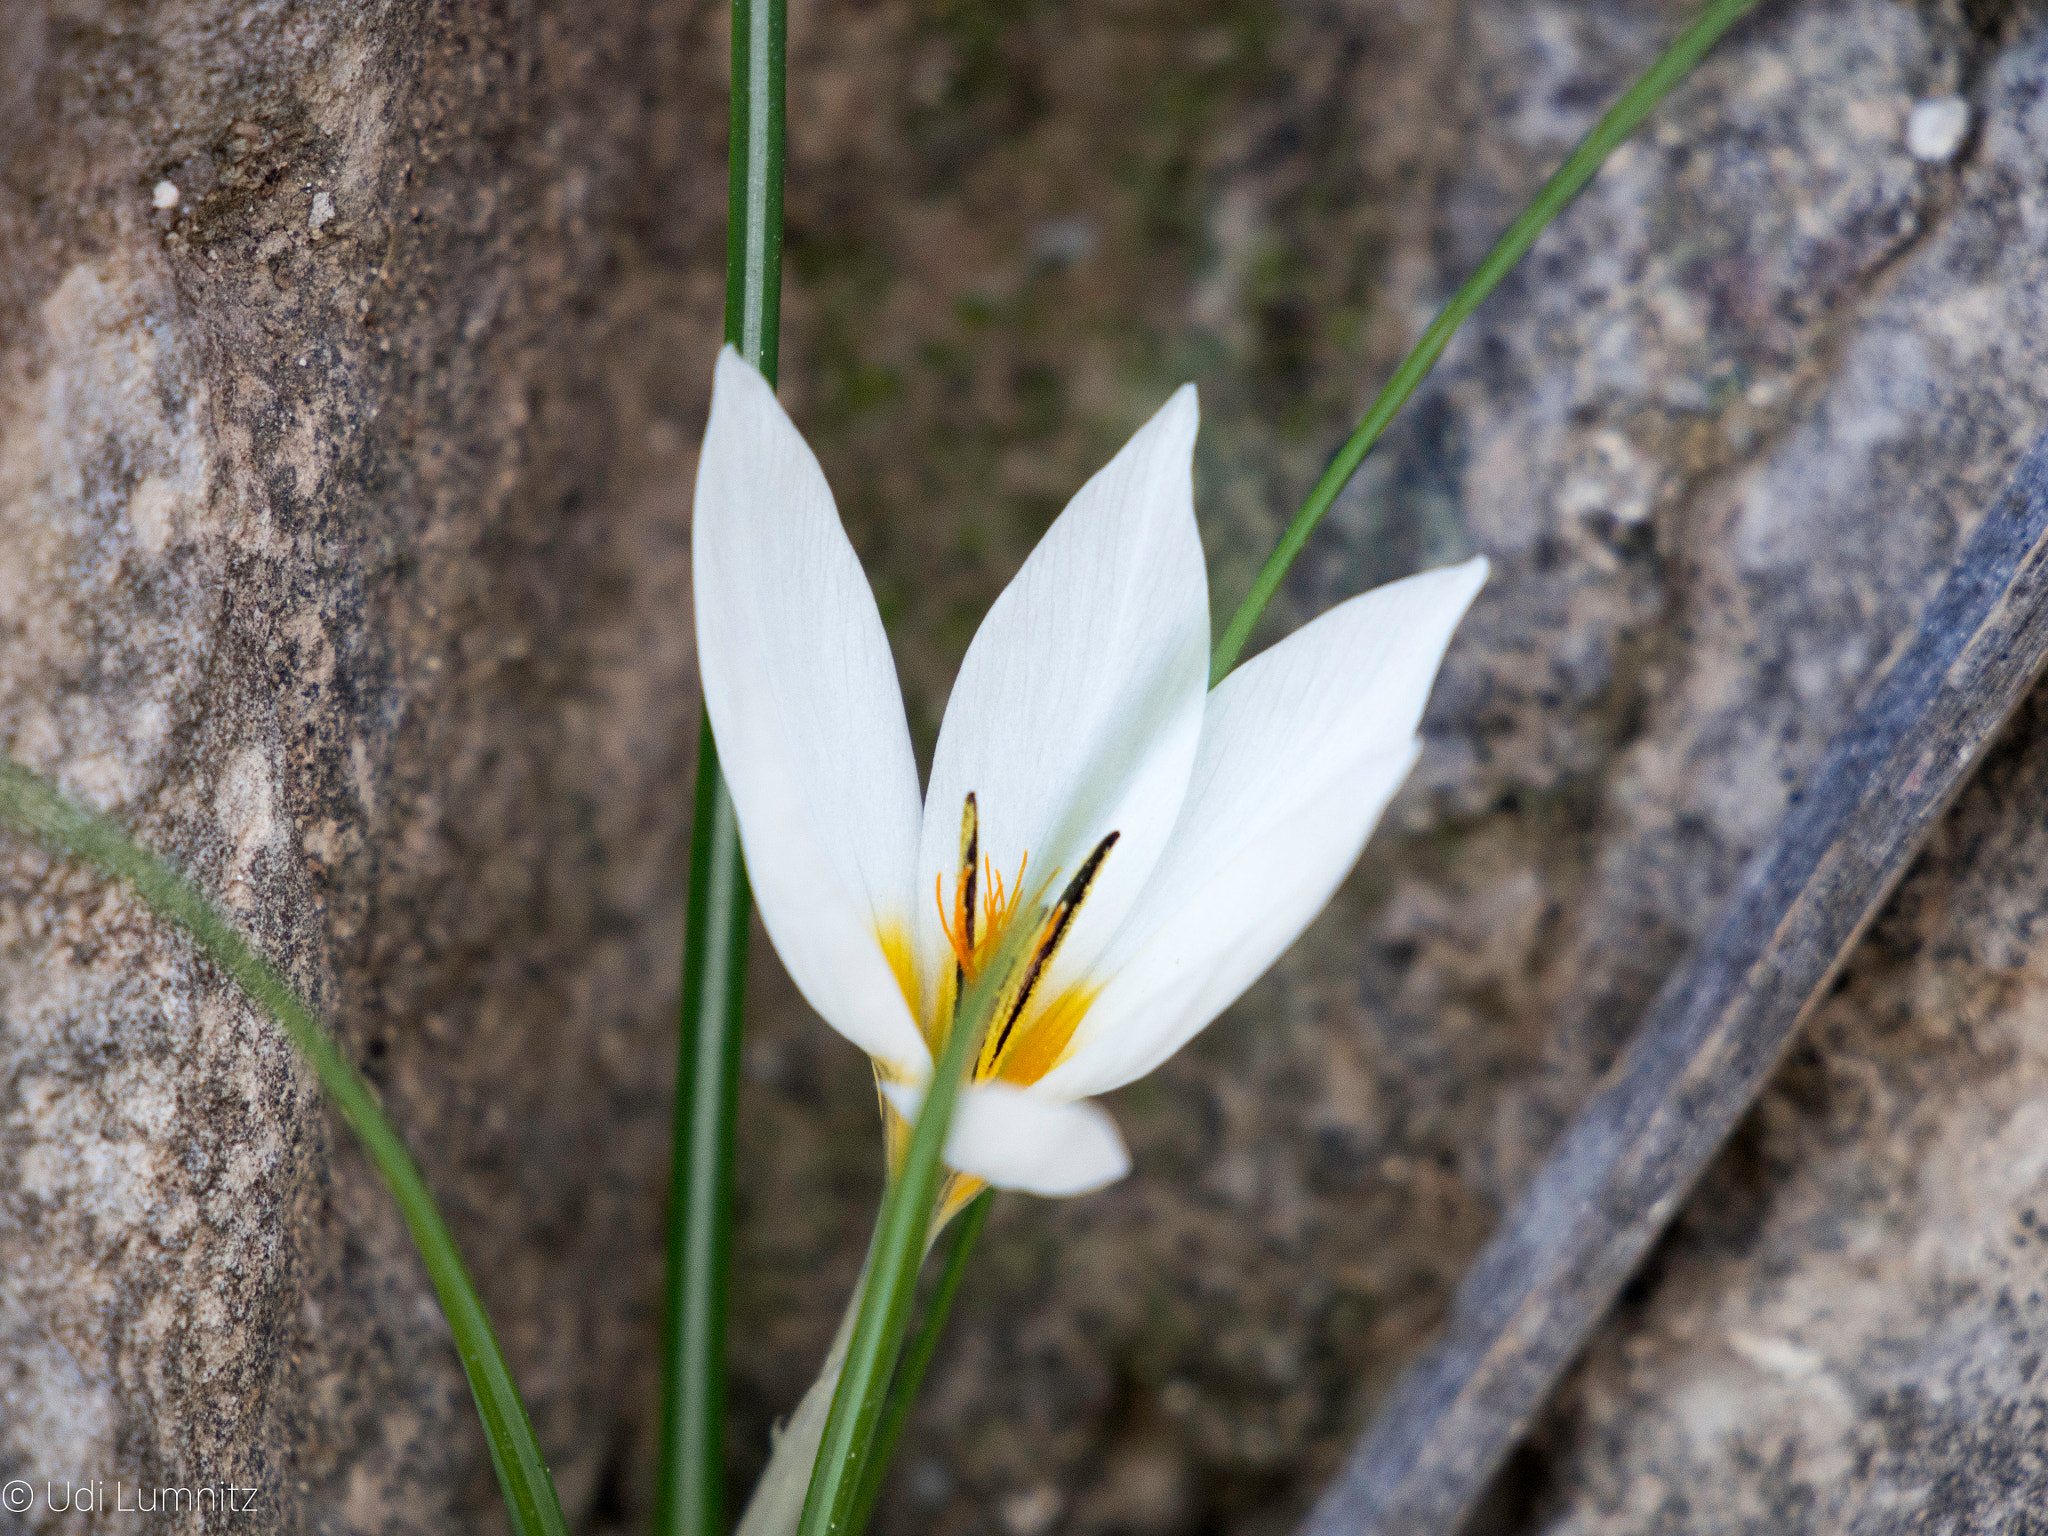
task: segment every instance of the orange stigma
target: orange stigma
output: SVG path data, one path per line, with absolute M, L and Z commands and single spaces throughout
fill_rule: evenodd
M 945 899 L 943 874 L 935 876 L 935 897 L 941 926 L 963 974 L 972 980 L 1010 922 L 1021 900 L 1029 851 L 1022 856 L 1016 874 L 1007 882 L 986 855 L 980 861 L 980 892 L 972 870 L 963 871 L 950 903 Z

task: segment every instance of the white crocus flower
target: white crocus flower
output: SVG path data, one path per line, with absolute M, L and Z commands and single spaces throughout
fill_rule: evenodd
M 1263 972 L 1329 900 L 1417 756 L 1417 724 L 1449 637 L 1487 574 L 1483 559 L 1405 579 L 1343 603 L 1208 688 L 1210 608 L 1190 484 L 1197 397 L 1185 386 L 1071 502 L 993 606 L 966 653 L 945 715 L 922 801 L 898 680 L 879 613 L 818 464 L 759 373 L 728 347 L 721 355 L 694 499 L 694 583 L 703 688 L 762 920 L 792 979 L 816 1012 L 872 1058 L 898 1153 L 961 991 L 1019 922 L 1026 963 L 998 1008 L 959 1101 L 944 1158 L 956 1174 L 949 1206 L 985 1183 L 1047 1195 L 1079 1194 L 1121 1178 L 1130 1160 L 1112 1119 L 1091 1100 L 1150 1071 L 1186 1043 Z

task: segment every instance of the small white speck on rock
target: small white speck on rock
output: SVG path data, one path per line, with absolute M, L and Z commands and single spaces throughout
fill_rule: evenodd
M 336 217 L 336 210 L 331 194 L 324 190 L 314 192 L 308 220 L 309 229 L 317 232 Z
M 1925 163 L 1945 163 L 1954 158 L 1968 134 L 1971 121 L 1971 110 L 1968 102 L 1961 97 L 1953 95 L 1919 101 L 1912 108 L 1907 120 L 1905 139 L 1908 151 L 1915 159 Z
M 155 209 L 162 210 L 169 210 L 177 207 L 181 196 L 179 188 L 171 180 L 166 179 L 157 181 L 153 189 L 152 202 Z
M 1058 1490 L 1047 1484 L 1040 1484 L 1030 1489 L 1010 1494 L 1000 1502 L 997 1519 L 1008 1536 L 1044 1536 L 1057 1522 L 1065 1507 L 1065 1502 Z

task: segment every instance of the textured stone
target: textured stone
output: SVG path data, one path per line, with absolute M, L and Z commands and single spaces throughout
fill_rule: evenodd
M 6 183 L 0 198 L 0 739 L 193 869 L 314 995 L 403 1125 L 472 1258 L 575 1508 L 600 1507 L 646 1412 L 668 1059 L 663 1018 L 677 956 L 680 799 L 694 706 L 683 624 L 688 426 L 717 319 L 719 131 L 680 101 L 719 97 L 716 50 L 691 14 L 433 14 L 411 7 L 19 6 L 0 14 Z M 9 841 L 1 845 L 0 1084 L 0 1474 L 263 1486 L 268 1530 L 489 1527 L 496 1496 L 461 1374 L 402 1224 L 273 1031 L 128 900 Z
M 228 903 L 333 1019 L 428 1169 L 495 1313 L 580 1529 L 644 1525 L 681 862 L 695 703 L 687 619 L 687 490 L 720 314 L 724 169 L 722 8 L 1 2 L 0 487 L 0 744 L 126 819 Z M 1089 1201 L 1000 1206 L 890 1487 L 881 1530 L 1280 1531 L 1441 1316 L 1450 1287 L 1915 613 L 1971 519 L 2048 416 L 2047 33 L 2019 6 L 1824 0 L 1762 6 L 1615 160 L 1462 337 L 1311 545 L 1266 634 L 1413 567 L 1483 549 L 1497 568 L 1438 690 L 1421 770 L 1333 909 L 1240 1008 L 1153 1078 L 1116 1096 L 1138 1171 Z M 1553 164 L 1691 10 L 1645 0 L 1162 0 L 1008 7 L 816 0 L 793 15 L 785 398 L 820 451 L 890 621 L 922 750 L 978 614 L 1073 487 L 1185 376 L 1203 387 L 1198 492 L 1219 606 L 1230 603 L 1377 382 Z M 2039 1498 L 2043 1089 L 2037 1047 L 2044 722 L 2037 702 L 1968 795 L 1481 1517 L 1489 1530 L 2019 1528 Z M 267 1531 L 498 1529 L 488 1464 L 446 1333 L 390 1204 L 269 1028 L 125 896 L 6 841 L 0 872 L 0 1476 L 260 1483 Z M 731 1466 L 744 1479 L 816 1365 L 858 1264 L 880 1171 L 865 1063 L 809 1016 L 759 945 L 743 1094 Z M 1973 124 L 1953 161 L 1913 158 L 1912 106 L 1956 94 Z

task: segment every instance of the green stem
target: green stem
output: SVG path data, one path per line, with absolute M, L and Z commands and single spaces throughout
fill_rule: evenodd
M 660 1480 L 654 1530 L 662 1536 L 717 1536 L 722 1521 L 725 1352 L 733 1148 L 750 898 L 729 795 L 720 774 L 710 724 L 702 720 L 686 939 L 669 1214 Z
M 994 1205 L 993 1189 L 977 1197 L 960 1215 L 945 1266 L 922 1319 L 918 1333 L 895 1376 L 877 1425 L 848 1526 L 849 1536 L 862 1536 L 880 1493 L 883 1479 L 943 1330 L 970 1256 Z
M 903 1166 L 885 1192 L 845 1364 L 834 1396 L 799 1524 L 799 1536 L 849 1536 L 885 1394 L 899 1358 L 943 1175 L 941 1155 L 965 1072 L 1037 923 L 1012 923 L 1011 936 L 962 1001 L 921 1103 Z
M 783 227 L 786 91 L 786 0 L 732 0 L 731 123 L 725 336 L 772 384 L 777 380 Z
M 453 1333 L 482 1422 L 508 1511 L 520 1536 L 566 1536 L 564 1518 L 536 1436 L 480 1298 L 420 1173 L 363 1079 L 341 1055 L 314 1013 L 191 882 L 136 843 L 113 822 L 75 805 L 23 766 L 0 754 L 0 820 L 129 884 L 158 915 L 186 929 L 204 952 L 280 1025 L 301 1053 L 336 1109 L 360 1141 L 399 1204 Z
M 725 1352 L 735 1120 L 750 898 L 735 821 L 707 715 L 701 718 L 689 895 L 686 918 L 668 1232 L 660 1450 L 654 1536 L 718 1536 L 723 1528 Z M 731 119 L 725 336 L 772 384 L 777 377 L 781 272 L 785 102 L 786 0 L 733 0 Z
M 1216 645 L 1212 661 L 1212 686 L 1228 673 L 1302 547 L 1396 413 L 1433 366 L 1457 330 L 1531 247 L 1538 236 L 1595 174 L 1606 159 L 1756 0 L 1712 0 L 1580 143 L 1423 334 L 1316 484 Z

